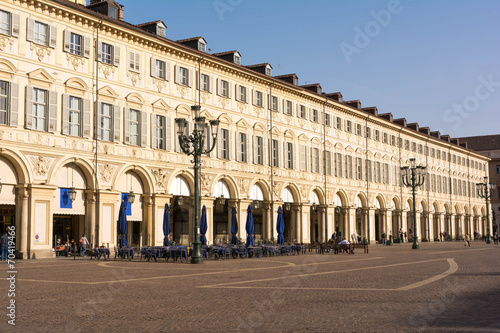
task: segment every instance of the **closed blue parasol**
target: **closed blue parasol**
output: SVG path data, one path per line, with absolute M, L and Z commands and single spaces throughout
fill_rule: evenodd
M 120 235 L 120 248 L 124 247 L 128 247 L 128 244 L 126 239 L 127 229 L 127 216 L 126 218 L 127 202 L 125 198 L 123 198 L 121 203 L 119 212 L 118 223 L 118 231 Z
M 206 245 L 207 241 L 206 236 L 205 237 L 208 228 L 206 212 L 206 206 L 204 205 L 202 209 L 202 213 L 200 223 L 200 240 L 202 244 L 202 245 Z
M 276 225 L 278 236 L 278 244 L 283 245 L 284 245 L 284 238 L 283 234 L 285 229 L 285 225 L 283 215 L 283 211 L 281 205 L 278 209 L 277 225 Z
M 246 245 L 249 246 L 254 246 L 254 241 L 253 237 L 254 229 L 254 224 L 253 220 L 252 207 L 253 206 L 249 205 L 247 211 L 248 212 L 247 216 L 246 225 L 247 237 L 247 241 Z
M 238 224 L 236 214 L 236 208 L 234 207 L 233 206 L 232 211 L 231 227 L 232 239 L 232 244 L 238 244 L 238 239 L 236 235 L 238 231 Z
M 170 209 L 168 204 L 165 204 L 165 207 L 163 221 L 164 244 L 164 246 L 169 246 L 170 244 L 169 239 L 169 235 L 171 230 L 170 219 L 170 213 L 169 209 Z

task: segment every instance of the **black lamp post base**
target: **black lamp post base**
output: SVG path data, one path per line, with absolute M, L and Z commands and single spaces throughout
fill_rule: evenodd
M 419 249 L 419 244 L 413 244 L 412 247 L 412 249 Z
M 191 264 L 202 264 L 203 262 L 203 258 L 201 257 L 194 257 L 194 255 L 191 259 Z
M 491 236 L 488 236 L 486 242 L 486 244 L 491 244 Z

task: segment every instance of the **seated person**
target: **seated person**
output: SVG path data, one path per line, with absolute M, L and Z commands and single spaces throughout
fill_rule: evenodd
M 345 237 L 344 237 L 342 241 L 339 244 L 342 246 L 343 245 L 348 247 L 349 249 L 350 245 L 349 241 L 347 241 Z M 341 249 L 342 252 L 342 250 L 347 253 L 349 251 L 346 249 Z

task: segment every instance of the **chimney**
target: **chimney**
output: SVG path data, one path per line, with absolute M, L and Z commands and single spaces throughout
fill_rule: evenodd
M 419 131 L 419 127 L 418 123 L 411 123 L 407 124 L 407 127 L 413 130 L 418 131 Z
M 380 117 L 391 122 L 394 122 L 392 113 L 382 113 L 384 114 L 379 114 L 379 118 Z
M 394 119 L 393 122 L 404 127 L 407 127 L 407 122 L 405 118 L 397 118 L 399 119 Z
M 313 92 L 317 94 L 321 94 L 322 92 L 322 88 L 320 84 L 318 83 L 313 84 L 299 86 L 305 89 Z
M 335 92 L 333 93 L 329 93 L 325 94 L 326 97 L 341 103 L 343 102 L 343 97 L 341 93 L 339 92 Z
M 349 100 L 351 101 L 346 101 L 343 103 L 349 106 L 357 109 L 361 109 L 361 104 L 360 100 Z
M 294 72 L 293 74 L 289 74 L 277 76 L 275 76 L 275 78 L 283 81 L 287 82 L 296 86 L 298 86 L 298 78 L 296 74 Z
M 367 108 L 362 108 L 362 110 L 368 113 L 373 115 L 378 116 L 378 111 L 377 107 L 365 107 Z

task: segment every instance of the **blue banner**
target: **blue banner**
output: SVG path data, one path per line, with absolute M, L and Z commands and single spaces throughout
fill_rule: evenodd
M 122 193 L 122 200 L 125 200 L 126 204 L 127 202 L 126 214 L 127 216 L 131 216 L 131 205 L 128 201 L 128 199 L 129 193 Z
M 65 208 L 72 209 L 72 202 L 69 197 L 69 194 L 70 188 L 60 188 L 60 208 Z

